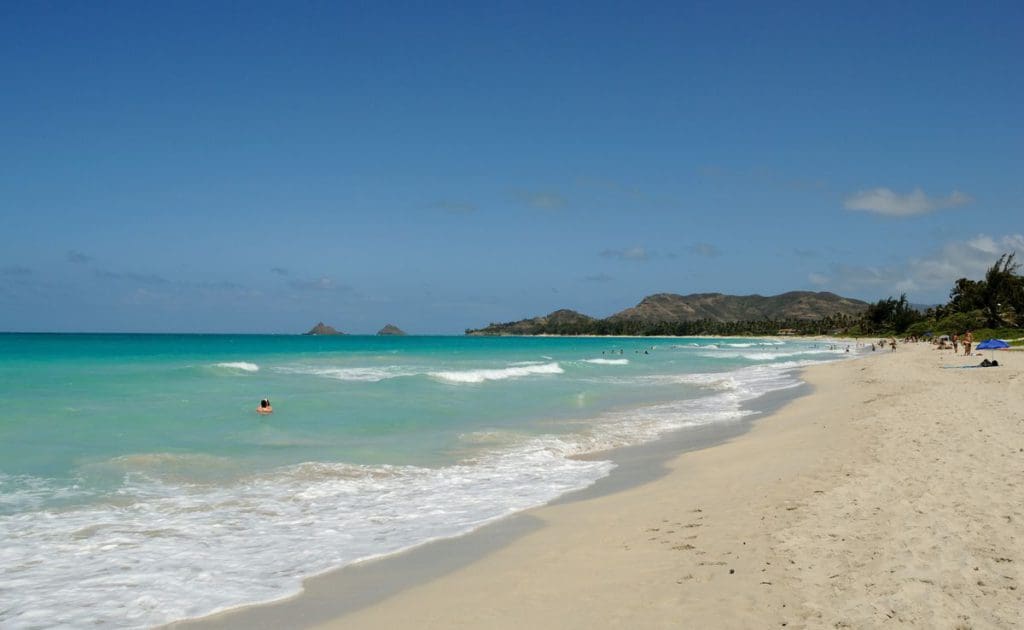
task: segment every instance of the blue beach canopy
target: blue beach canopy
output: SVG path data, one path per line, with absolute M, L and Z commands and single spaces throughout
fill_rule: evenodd
M 1008 343 L 1002 340 L 996 339 L 989 339 L 979 343 L 976 347 L 977 350 L 997 349 L 1005 349 L 1010 347 Z

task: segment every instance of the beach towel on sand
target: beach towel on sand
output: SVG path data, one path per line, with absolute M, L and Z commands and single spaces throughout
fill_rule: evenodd
M 944 369 L 968 369 L 986 367 L 998 367 L 999 365 L 998 361 L 994 360 L 984 359 L 981 363 L 977 365 L 959 366 L 943 366 Z

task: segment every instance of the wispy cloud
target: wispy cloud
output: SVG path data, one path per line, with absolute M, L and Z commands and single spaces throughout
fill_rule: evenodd
M 19 265 L 12 265 L 10 266 L 0 267 L 0 275 L 8 276 L 21 277 L 32 275 L 33 271 L 27 267 Z
M 246 292 L 251 291 L 247 287 L 235 282 L 223 280 L 208 281 L 172 280 L 155 273 L 146 274 L 133 272 L 123 272 L 104 269 L 96 269 L 93 274 L 101 280 L 138 285 L 145 287 L 161 287 L 169 291 L 196 290 L 207 292 Z M 141 291 L 141 295 L 147 291 Z
M 314 279 L 296 279 L 289 282 L 289 286 L 296 290 L 314 292 L 346 292 L 351 290 L 351 287 L 339 284 L 333 279 L 329 277 L 322 277 Z
M 809 249 L 793 248 L 793 254 L 801 258 L 817 258 L 820 254 L 817 250 Z
M 711 258 L 717 257 L 721 255 L 721 251 L 714 245 L 707 243 L 697 243 L 688 248 L 690 252 L 699 256 Z
M 69 250 L 66 255 L 66 261 L 73 264 L 86 264 L 94 260 L 93 257 L 76 250 Z
M 581 191 L 589 193 L 598 193 L 595 198 L 588 201 L 588 205 L 593 204 L 609 205 L 619 207 L 625 204 L 641 207 L 676 208 L 685 206 L 682 200 L 677 198 L 623 183 L 603 177 L 577 177 L 575 183 Z
M 198 282 L 186 281 L 173 281 L 166 284 L 149 284 L 134 287 L 130 292 L 121 297 L 121 303 L 132 305 L 149 305 L 158 304 L 170 307 L 182 308 L 201 303 L 229 303 L 236 304 L 240 302 L 248 303 L 254 300 L 264 299 L 263 293 L 229 281 Z
M 606 249 L 598 253 L 601 257 L 613 259 L 633 261 L 647 261 L 656 254 L 643 247 L 636 246 L 622 249 Z
M 515 195 L 518 200 L 533 208 L 550 211 L 562 209 L 568 205 L 567 199 L 557 192 L 551 191 L 518 191 Z
M 148 285 L 163 285 L 170 284 L 169 280 L 157 274 L 142 274 L 131 272 L 118 272 L 100 269 L 95 270 L 96 277 L 106 280 L 125 281 Z
M 837 264 L 832 266 L 826 271 L 816 271 L 809 275 L 809 281 L 819 286 L 827 286 L 839 292 L 872 292 L 878 295 L 893 295 L 905 292 L 909 294 L 922 294 L 925 299 L 946 294 L 956 280 L 961 277 L 980 279 L 1002 253 L 1024 252 L 1024 233 L 998 237 L 979 235 L 966 241 L 955 241 L 947 243 L 939 249 L 924 257 L 909 259 L 900 264 L 881 266 L 856 266 Z
M 274 267 L 269 270 L 273 274 L 285 277 L 290 276 L 290 272 L 287 268 L 279 267 Z
M 473 203 L 463 201 L 451 200 L 443 200 L 431 204 L 431 207 L 451 214 L 462 215 L 472 214 L 478 211 L 479 207 Z
M 844 202 L 844 207 L 849 210 L 869 212 L 886 216 L 904 217 L 925 214 L 943 208 L 962 206 L 970 203 L 974 200 L 968 195 L 956 190 L 944 197 L 928 197 L 922 189 L 917 188 L 908 194 L 902 194 L 895 192 L 888 188 L 877 188 L 861 191 L 846 198 Z
M 607 283 L 612 281 L 613 277 L 607 274 L 601 273 L 586 276 L 581 279 L 582 282 L 591 283 Z
M 727 168 L 717 165 L 703 165 L 696 170 L 699 177 L 711 181 L 718 181 L 724 184 L 735 185 L 740 182 L 779 189 L 801 192 L 818 192 L 829 189 L 829 183 L 825 180 L 820 178 L 801 176 L 795 176 L 767 167 L 757 167 L 750 169 L 737 169 Z

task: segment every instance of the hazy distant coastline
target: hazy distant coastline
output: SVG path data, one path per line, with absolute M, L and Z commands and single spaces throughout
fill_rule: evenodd
M 828 334 L 849 326 L 869 308 L 868 303 L 827 292 L 804 292 L 798 291 L 767 297 L 759 295 L 737 296 L 714 293 L 684 295 L 660 293 L 646 297 L 638 304 L 601 320 L 569 309 L 557 310 L 547 315 L 505 323 L 493 323 L 483 328 L 466 330 L 466 334 L 480 336 L 525 335 L 668 336 L 755 334 L 766 335 L 790 332 L 802 334 Z

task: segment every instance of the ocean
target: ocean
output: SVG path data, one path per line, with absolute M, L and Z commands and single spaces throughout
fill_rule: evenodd
M 796 368 L 846 357 L 845 347 L 807 340 L 656 338 L 546 338 L 200 335 L 0 334 L 0 627 L 145 627 L 296 594 L 306 576 L 455 535 L 590 485 L 613 471 L 611 460 L 572 457 L 655 440 L 667 432 L 699 425 L 740 422 L 749 412 L 742 404 L 768 392 L 799 386 Z M 258 416 L 256 406 L 268 396 L 275 413 Z

